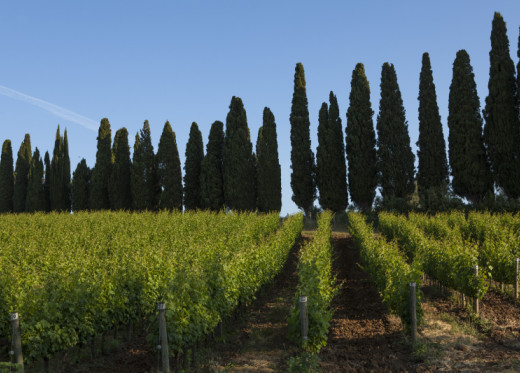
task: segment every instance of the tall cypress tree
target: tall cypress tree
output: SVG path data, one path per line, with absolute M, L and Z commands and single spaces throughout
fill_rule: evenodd
M 30 135 L 26 134 L 18 152 L 15 171 L 15 175 L 13 199 L 13 212 L 24 212 L 26 208 L 26 204 L 28 181 L 28 177 L 31 161 L 32 154 L 31 147 Z
M 225 200 L 226 204 L 230 209 L 242 211 L 256 209 L 256 181 L 255 160 L 253 155 L 249 129 L 247 123 L 247 117 L 241 98 L 233 96 L 229 107 L 229 111 L 226 118 L 226 128 L 223 153 L 223 165 L 224 187 Z
M 206 150 L 206 154 L 202 162 L 201 169 L 201 179 L 200 179 L 202 203 L 202 207 L 214 211 L 222 210 L 225 206 L 224 193 L 223 168 L 223 156 L 224 138 L 223 123 L 219 121 L 215 121 L 211 127 Z
M 372 117 L 374 113 L 371 107 L 370 98 L 370 90 L 369 83 L 366 77 L 363 63 L 358 63 L 352 73 L 351 88 L 349 99 L 349 107 L 346 115 L 347 119 L 346 130 L 346 155 L 348 163 L 348 185 L 351 198 L 355 205 L 363 210 L 367 210 L 371 208 L 375 195 L 375 190 L 377 186 L 377 170 L 376 165 L 377 159 L 375 134 Z
M 72 183 L 72 208 L 74 212 L 83 210 L 87 210 L 89 206 L 90 182 L 91 172 L 90 168 L 87 165 L 85 159 L 82 159 L 78 164 L 73 174 Z
M 97 143 L 96 162 L 92 171 L 91 186 L 91 194 L 89 200 L 91 210 L 110 209 L 109 190 L 108 186 L 111 172 L 112 163 L 111 144 L 111 130 L 109 120 L 106 118 L 102 118 L 98 132 Z
M 427 197 L 431 192 L 440 197 L 444 196 L 448 182 L 448 167 L 446 155 L 446 148 L 438 106 L 430 60 L 428 53 L 424 53 L 422 59 L 422 67 L 420 75 L 419 94 L 418 98 L 419 102 L 419 138 L 417 143 L 418 149 L 418 173 L 417 175 L 418 191 L 422 201 L 426 208 L 429 203 Z
M 380 176 L 381 193 L 384 201 L 394 198 L 402 199 L 412 194 L 414 190 L 414 156 L 411 150 L 407 123 L 394 65 L 385 62 L 382 67 L 381 86 L 381 96 L 379 114 L 377 118 L 378 146 L 378 169 Z
M 0 162 L 0 213 L 6 213 L 14 211 L 13 210 L 14 177 L 13 162 L 13 157 L 11 144 L 11 140 L 5 140 L 2 147 L 2 152 Z
M 63 139 L 63 168 L 62 179 L 64 195 L 63 196 L 63 207 L 64 211 L 71 212 L 71 172 L 68 141 L 67 130 L 65 128 Z
M 291 128 L 291 186 L 293 193 L 292 199 L 300 209 L 304 210 L 305 214 L 308 215 L 313 205 L 316 196 L 315 173 L 315 166 L 314 155 L 311 149 L 310 134 L 310 125 L 304 68 L 301 63 L 297 63 L 295 70 L 294 81 L 294 90 L 293 94 L 290 118 Z
M 140 134 L 136 135 L 136 142 L 134 146 L 134 164 L 132 168 L 132 195 L 134 208 L 138 210 L 155 210 L 158 206 L 160 194 L 160 188 L 157 170 L 157 160 L 155 156 L 151 139 L 151 133 L 149 123 L 146 119 Z
M 186 148 L 185 155 L 185 163 L 184 168 L 185 172 L 184 179 L 184 205 L 186 210 L 193 210 L 202 208 L 201 187 L 200 182 L 202 161 L 204 157 L 204 153 L 202 135 L 198 127 L 197 123 L 193 122 L 190 129 L 189 138 Z
M 257 207 L 260 212 L 280 211 L 282 202 L 281 197 L 281 169 L 278 154 L 278 147 L 275 117 L 269 108 L 265 107 L 263 113 L 263 124 L 258 133 L 256 148 L 257 164 Z
M 51 174 L 51 166 L 50 157 L 48 151 L 46 151 L 44 158 L 45 172 L 44 191 L 45 209 L 43 209 L 47 212 L 51 212 L 50 194 Z
M 316 178 L 316 183 L 320 193 L 319 198 L 320 204 L 322 208 L 331 210 L 337 212 L 345 210 L 348 200 L 346 177 L 345 150 L 343 140 L 341 119 L 339 117 L 339 109 L 336 97 L 331 90 L 329 97 L 330 106 L 328 108 L 326 103 L 322 104 L 319 115 L 318 138 L 318 143 L 316 159 L 317 163 Z
M 63 137 L 60 134 L 60 130 L 58 126 L 52 160 L 51 161 L 50 196 L 50 201 L 51 209 L 57 211 L 70 211 L 70 160 L 68 154 L 68 141 L 66 141 L 66 130 Z
M 465 50 L 459 50 L 453 65 L 453 78 L 450 86 L 448 126 L 449 130 L 449 159 L 452 176 L 452 187 L 455 193 L 467 199 L 473 203 L 477 203 L 483 199 L 485 195 L 493 192 L 493 184 L 485 149 L 483 144 L 482 127 L 482 118 L 480 114 L 480 103 L 469 56 Z
M 166 120 L 158 147 L 157 156 L 157 162 L 159 181 L 162 190 L 160 195 L 159 208 L 171 210 L 173 209 L 182 210 L 183 197 L 182 180 L 181 165 L 176 140 L 176 136 L 172 129 L 170 123 Z
M 43 162 L 40 155 L 38 148 L 36 147 L 32 157 L 30 170 L 28 177 L 28 189 L 26 203 L 26 212 L 45 211 L 45 200 L 43 184 L 43 179 L 44 173 Z
M 491 167 L 495 182 L 504 192 L 508 196 L 512 198 L 520 198 L 520 126 L 517 96 L 517 82 L 515 78 L 515 67 L 510 55 L 506 26 L 501 14 L 496 11 L 492 24 L 490 60 L 489 94 L 486 99 L 486 104 L 484 112 L 485 123 L 484 132 L 484 140 L 486 144 L 489 158 L 491 162 Z
M 111 209 L 116 210 L 129 210 L 132 208 L 131 189 L 131 172 L 130 149 L 128 141 L 128 130 L 124 127 L 116 132 L 112 149 L 112 157 L 113 161 L 109 183 L 109 197 Z

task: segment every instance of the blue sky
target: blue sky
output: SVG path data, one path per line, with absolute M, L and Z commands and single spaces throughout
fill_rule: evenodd
M 210 1 L 21 1 L 3 2 L 0 17 L 0 140 L 11 139 L 15 156 L 26 132 L 31 135 L 32 146 L 52 154 L 57 124 L 68 130 L 72 171 L 83 157 L 91 168 L 95 162 L 97 127 L 102 117 L 108 117 L 112 127 L 112 135 L 123 126 L 129 130 L 131 146 L 145 119 L 149 120 L 155 152 L 166 119 L 173 125 L 182 163 L 191 122 L 197 122 L 202 132 L 205 147 L 211 124 L 216 120 L 225 121 L 231 97 L 238 96 L 243 100 L 254 147 L 265 105 L 272 110 L 276 118 L 282 174 L 283 203 L 282 214 L 295 212 L 297 208 L 291 200 L 289 121 L 295 64 L 302 61 L 306 74 L 313 151 L 317 145 L 317 121 L 319 108 L 331 90 L 337 95 L 344 128 L 352 70 L 358 62 L 364 63 L 371 88 L 374 123 L 378 112 L 381 65 L 386 61 L 395 65 L 406 111 L 413 151 L 418 137 L 418 88 L 422 54 L 429 51 L 445 135 L 447 139 L 447 108 L 453 61 L 459 48 L 468 50 L 475 73 L 478 92 L 482 103 L 487 95 L 491 23 L 495 11 L 501 12 L 507 24 L 512 58 L 517 63 L 517 47 L 520 22 L 520 0 L 397 1 L 275 1 L 232 0 Z

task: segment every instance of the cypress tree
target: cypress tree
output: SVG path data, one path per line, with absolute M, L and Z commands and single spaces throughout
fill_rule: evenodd
M 256 147 L 257 163 L 257 207 L 260 212 L 280 211 L 282 202 L 281 197 L 281 168 L 279 162 L 277 136 L 275 118 L 273 114 L 269 108 L 265 107 L 263 113 L 263 124 L 260 128 L 258 134 Z
M 377 159 L 375 134 L 372 117 L 374 113 L 371 107 L 370 98 L 370 90 L 369 83 L 366 77 L 363 63 L 358 63 L 352 73 L 351 88 L 349 99 L 349 107 L 346 115 L 347 119 L 346 130 L 346 155 L 348 163 L 348 185 L 351 199 L 355 205 L 363 210 L 367 210 L 371 208 L 375 195 L 375 190 L 377 186 L 377 170 L 376 165 Z
M 241 98 L 233 96 L 229 108 L 230 110 L 226 118 L 226 128 L 223 153 L 223 164 L 224 192 L 226 205 L 231 209 L 241 211 L 250 210 L 252 211 L 256 209 L 256 182 L 255 159 L 252 152 L 252 146 L 249 129 L 247 123 L 247 117 Z
M 32 157 L 30 170 L 28 177 L 28 189 L 26 203 L 26 212 L 45 211 L 45 200 L 43 184 L 43 179 L 44 173 L 43 162 L 40 155 L 38 148 L 36 147 Z
M 297 63 L 295 70 L 294 81 L 294 90 L 293 94 L 290 118 L 291 128 L 291 186 L 293 193 L 292 199 L 300 209 L 304 210 L 306 216 L 309 214 L 314 202 L 316 195 L 314 154 L 311 149 L 310 134 L 310 125 L 304 68 L 301 63 Z
M 50 159 L 48 151 L 47 150 L 44 157 L 45 173 L 44 189 L 45 211 L 47 212 L 51 212 L 50 194 L 51 166 Z
M 73 174 L 72 183 L 72 208 L 74 212 L 88 209 L 89 205 L 90 183 L 91 171 L 87 164 L 85 159 L 82 159 L 78 164 Z
M 109 198 L 112 210 L 130 210 L 132 206 L 130 179 L 131 170 L 130 151 L 128 140 L 128 133 L 127 129 L 123 127 L 116 132 L 112 149 L 112 157 L 113 161 L 109 183 Z
M 484 132 L 484 140 L 486 144 L 492 172 L 495 181 L 508 197 L 515 198 L 520 197 L 520 128 L 517 94 L 517 82 L 515 78 L 515 66 L 510 56 L 506 25 L 500 13 L 496 12 L 492 24 L 490 60 L 489 94 L 486 99 L 486 104 L 484 112 L 485 123 Z
M 71 173 L 69 151 L 68 142 L 67 129 L 65 129 L 63 139 L 63 167 L 62 180 L 64 193 L 63 198 L 63 207 L 64 211 L 71 212 Z
M 181 165 L 176 140 L 176 136 L 172 129 L 170 123 L 166 120 L 158 147 L 157 156 L 157 160 L 158 174 L 161 190 L 159 205 L 160 209 L 166 209 L 171 210 L 173 209 L 182 210 L 183 197 L 182 180 Z
M 132 168 L 132 196 L 134 204 L 134 208 L 138 210 L 153 210 L 157 209 L 160 195 L 160 188 L 157 171 L 157 161 L 155 156 L 151 139 L 151 133 L 148 121 L 146 119 L 139 135 L 136 135 L 136 142 L 134 146 L 134 164 Z
M 92 171 L 91 182 L 91 194 L 89 200 L 91 210 L 110 209 L 109 190 L 109 186 L 108 186 L 111 173 L 112 162 L 111 141 L 111 130 L 109 120 L 106 118 L 102 118 L 98 132 L 97 143 L 96 162 Z
M 385 62 L 382 67 L 381 86 L 381 96 L 379 114 L 377 118 L 378 146 L 378 160 L 381 190 L 383 201 L 388 201 L 394 198 L 403 199 L 412 194 L 414 190 L 414 156 L 411 150 L 407 123 L 394 65 Z
M 201 187 L 200 183 L 201 175 L 201 166 L 204 155 L 202 135 L 198 127 L 197 123 L 193 122 L 190 129 L 189 138 L 185 152 L 185 163 L 184 168 L 185 172 L 184 179 L 184 205 L 186 210 L 193 210 L 202 208 Z
M 219 121 L 215 121 L 211 127 L 205 154 L 201 167 L 201 179 L 200 183 L 201 187 L 202 207 L 214 211 L 222 210 L 225 206 L 224 194 L 223 167 L 223 158 L 224 136 L 223 123 Z
M 57 211 L 70 211 L 70 160 L 68 154 L 68 143 L 65 130 L 64 137 L 60 136 L 60 130 L 58 126 L 52 160 L 51 161 L 50 196 L 50 201 L 51 209 Z
M 477 203 L 483 199 L 485 195 L 493 192 L 493 184 L 485 149 L 483 144 L 482 127 L 482 118 L 480 114 L 480 103 L 469 56 L 465 50 L 459 50 L 453 65 L 453 78 L 450 86 L 448 126 L 449 130 L 449 159 L 452 176 L 452 187 L 455 193 L 467 199 L 473 203 Z
M 14 211 L 13 210 L 14 177 L 13 162 L 13 157 L 11 144 L 11 140 L 5 140 L 2 147 L 2 152 L 0 162 L 0 213 L 6 213 Z
M 320 204 L 323 209 L 327 209 L 337 212 L 344 210 L 348 203 L 348 199 L 346 179 L 345 150 L 343 140 L 341 119 L 339 117 L 339 109 L 336 97 L 331 90 L 329 97 L 330 106 L 328 108 L 326 103 L 322 104 L 319 115 L 318 138 L 318 144 L 316 158 L 317 165 L 316 174 L 316 183 L 320 193 L 319 198 Z
M 32 154 L 31 153 L 31 146 L 30 135 L 26 134 L 18 152 L 15 171 L 13 202 L 13 212 L 24 212 L 26 209 L 26 204 L 28 181 L 28 177 L 31 161 Z
M 442 198 L 445 194 L 448 182 L 448 167 L 446 155 L 446 148 L 438 106 L 430 60 L 428 53 L 424 53 L 422 59 L 422 67 L 420 75 L 419 94 L 418 98 L 419 102 L 419 138 L 417 143 L 418 149 L 418 171 L 417 175 L 418 191 L 423 205 L 428 205 L 427 195 L 433 193 Z

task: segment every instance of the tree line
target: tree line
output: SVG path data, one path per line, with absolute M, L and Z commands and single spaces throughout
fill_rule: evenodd
M 520 61 L 516 67 L 510 56 L 506 25 L 501 15 L 495 12 L 491 34 L 489 91 L 482 114 L 469 55 L 465 50 L 457 51 L 449 93 L 448 148 L 447 154 L 429 55 L 424 52 L 419 80 L 419 111 L 418 168 L 416 173 L 405 112 L 394 65 L 383 63 L 381 74 L 379 111 L 374 129 L 369 83 L 362 63 L 358 63 L 353 72 L 344 134 L 336 95 L 330 91 L 328 103 L 324 102 L 319 111 L 316 157 L 311 149 L 310 126 L 304 67 L 301 63 L 296 64 L 290 121 L 292 201 L 308 215 L 317 197 L 322 208 L 338 212 L 345 210 L 350 199 L 355 207 L 365 211 L 373 207 L 378 186 L 381 196 L 377 203 L 388 209 L 409 207 L 412 196 L 418 196 L 418 206 L 426 210 L 437 210 L 450 205 L 457 195 L 476 205 L 495 198 L 495 190 L 513 202 L 520 197 L 520 124 L 519 111 Z M 156 154 L 153 148 L 148 120 L 136 135 L 131 160 L 127 129 L 123 127 L 116 132 L 112 143 L 110 123 L 106 118 L 101 120 L 97 140 L 96 164 L 90 169 L 83 158 L 70 178 L 67 131 L 61 137 L 58 125 L 52 160 L 47 151 L 42 161 L 38 148 L 32 154 L 30 137 L 27 133 L 18 151 L 15 169 L 10 139 L 4 142 L 0 163 L 0 212 L 69 211 L 112 209 L 116 210 L 207 209 L 216 211 L 226 208 L 236 210 L 281 211 L 281 177 L 275 119 L 269 108 L 263 109 L 263 126 L 259 129 L 255 152 L 252 146 L 244 105 L 239 97 L 232 97 L 225 125 L 218 120 L 212 124 L 205 153 L 201 133 L 196 122 L 191 125 L 186 151 L 183 177 L 174 133 L 169 122 L 165 123 Z M 520 35 L 517 55 L 520 59 Z

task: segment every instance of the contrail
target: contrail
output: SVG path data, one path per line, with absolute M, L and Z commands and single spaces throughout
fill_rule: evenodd
M 25 94 L 1 85 L 0 86 L 0 94 L 14 99 L 26 102 L 32 105 L 37 106 L 61 118 L 78 124 L 90 130 L 96 131 L 99 125 L 96 121 L 51 103 Z

